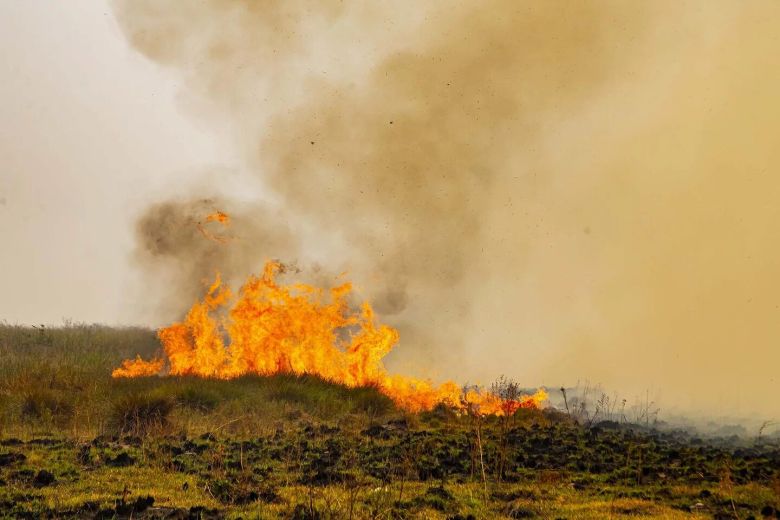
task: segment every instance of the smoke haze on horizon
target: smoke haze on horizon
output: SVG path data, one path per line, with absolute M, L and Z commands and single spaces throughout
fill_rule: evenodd
M 780 48 L 780 5 L 774 2 L 545 2 L 510 1 L 367 4 L 357 2 L 121 0 L 106 9 L 116 29 L 143 58 L 125 51 L 124 59 L 145 62 L 146 74 L 166 77 L 137 85 L 139 90 L 166 80 L 189 124 L 172 110 L 153 124 L 135 117 L 116 127 L 129 158 L 140 136 L 193 125 L 199 144 L 190 147 L 185 139 L 138 164 L 160 164 L 154 175 L 170 176 L 132 196 L 111 189 L 112 170 L 89 178 L 73 171 L 81 200 L 101 200 L 89 219 L 77 221 L 101 236 L 106 248 L 124 251 L 130 263 L 115 267 L 115 316 L 101 315 L 94 319 L 158 324 L 178 318 L 216 268 L 235 283 L 273 257 L 298 262 L 306 276 L 325 282 L 345 269 L 385 322 L 399 328 L 402 340 L 390 364 L 411 374 L 487 382 L 503 372 L 528 385 L 569 385 L 584 377 L 631 397 L 652 388 L 665 406 L 724 414 L 778 414 L 780 321 L 780 221 L 776 217 L 780 178 L 773 172 L 780 133 L 780 71 L 774 62 Z M 89 281 L 102 256 L 89 256 L 58 271 L 50 266 L 68 243 L 32 244 L 10 258 L 15 274 L 2 310 L 20 321 L 38 322 L 34 296 L 22 313 L 10 314 L 9 301 L 22 299 L 37 269 Z M 21 150 L 41 144 L 23 132 L 17 152 L 0 158 L 11 179 L 1 185 L 3 234 L 21 242 L 36 228 L 10 210 L 17 190 L 33 190 L 37 199 L 56 201 L 61 192 L 36 188 L 60 182 L 55 171 L 36 171 L 34 190 L 22 170 L 7 165 L 9 155 L 32 168 L 52 170 L 57 163 L 32 163 Z M 228 247 L 204 241 L 188 224 L 216 206 L 236 217 Z M 54 286 L 64 315 L 81 316 L 72 285 Z M 100 151 L 52 143 L 67 156 L 89 156 Z M 99 213 L 119 205 L 126 209 L 107 223 Z M 75 225 L 76 210 L 66 210 L 61 225 Z M 1 147 L 16 133 L 6 126 Z M 211 136 L 217 143 L 211 151 L 201 149 Z M 192 152 L 199 160 L 170 159 Z

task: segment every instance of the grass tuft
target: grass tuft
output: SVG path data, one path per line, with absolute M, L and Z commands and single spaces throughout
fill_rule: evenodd
M 143 393 L 133 393 L 122 396 L 114 402 L 111 412 L 110 425 L 117 434 L 124 435 L 143 436 L 166 431 L 170 424 L 169 418 L 175 404 L 169 397 Z
M 192 385 L 188 385 L 178 391 L 175 398 L 177 404 L 186 408 L 204 413 L 212 411 L 218 406 L 221 400 L 221 396 L 214 390 L 200 386 Z
M 37 420 L 47 424 L 53 424 L 59 426 L 64 426 L 68 424 L 73 416 L 75 407 L 73 401 L 61 393 L 45 389 L 31 389 L 23 395 L 21 407 L 21 413 L 23 418 L 29 420 Z
M 391 413 L 395 408 L 395 404 L 390 398 L 380 392 L 377 388 L 369 386 L 352 389 L 350 396 L 354 404 L 355 410 L 366 414 L 371 417 L 381 416 Z

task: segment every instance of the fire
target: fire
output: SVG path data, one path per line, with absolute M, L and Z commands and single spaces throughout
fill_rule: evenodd
M 365 302 L 358 311 L 350 308 L 347 301 L 352 289 L 350 282 L 328 290 L 303 284 L 281 285 L 276 279 L 283 267 L 279 262 L 268 262 L 261 277 L 251 276 L 243 286 L 234 302 L 229 288 L 224 287 L 219 276 L 209 288 L 204 299 L 193 305 L 183 322 L 175 323 L 157 331 L 166 357 L 146 361 L 139 358 L 125 361 L 112 373 L 113 377 L 137 377 L 161 374 L 166 366 L 169 375 L 229 379 L 248 374 L 270 375 L 282 373 L 309 374 L 350 387 L 373 386 L 396 402 L 399 407 L 411 411 L 429 410 L 439 404 L 476 409 L 479 413 L 500 415 L 513 412 L 520 408 L 536 408 L 547 397 L 544 391 L 507 403 L 491 393 L 475 389 L 465 392 L 452 381 L 437 386 L 428 381 L 386 372 L 382 360 L 400 340 L 397 329 L 377 323 L 371 306 Z
M 218 222 L 225 225 L 229 224 L 231 218 L 227 214 L 220 211 L 217 211 L 213 213 L 206 216 L 205 222 Z
M 205 225 L 212 222 L 218 223 L 225 227 L 231 224 L 229 215 L 220 211 L 216 211 L 206 216 L 204 222 L 197 222 L 196 225 L 201 234 L 206 238 L 221 244 L 227 243 L 228 239 L 227 237 L 217 235 L 209 231 Z

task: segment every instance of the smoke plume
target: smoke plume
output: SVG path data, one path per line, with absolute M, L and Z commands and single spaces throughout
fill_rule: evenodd
M 734 358 L 734 349 L 753 348 L 753 359 L 777 357 L 776 255 L 780 226 L 773 214 L 780 183 L 769 168 L 776 153 L 779 71 L 769 63 L 777 52 L 778 4 L 770 2 L 702 4 L 691 2 L 531 2 L 508 0 L 477 2 L 397 2 L 368 6 L 361 2 L 119 0 L 115 12 L 127 39 L 148 58 L 179 71 L 185 79 L 188 104 L 204 118 L 228 125 L 244 164 L 281 203 L 270 227 L 266 207 L 245 207 L 232 228 L 246 238 L 224 247 L 200 238 L 187 222 L 201 218 L 202 202 L 156 202 L 139 221 L 139 245 L 146 263 L 175 258 L 177 287 L 196 287 L 209 269 L 228 270 L 238 276 L 259 269 L 260 259 L 293 257 L 305 265 L 318 264 L 328 275 L 347 270 L 384 319 L 400 328 L 402 343 L 396 362 L 413 364 L 414 372 L 453 371 L 480 381 L 507 371 L 531 385 L 585 376 L 637 392 L 649 386 L 664 386 L 672 402 L 680 392 L 691 397 L 684 405 L 714 407 L 715 399 L 701 388 L 729 378 L 738 386 L 749 380 L 752 394 L 777 390 L 779 382 L 771 371 Z M 746 396 L 728 395 L 730 405 L 746 406 Z
M 272 251 L 289 257 L 295 254 L 290 232 L 280 218 L 265 208 L 241 204 L 218 197 L 173 199 L 153 204 L 145 210 L 137 222 L 135 259 L 160 289 L 158 311 L 164 315 L 181 317 L 183 302 L 194 302 L 202 296 L 203 288 L 212 282 L 216 273 L 220 273 L 226 281 L 238 284 L 263 261 L 262 252 L 257 251 L 255 244 L 262 244 L 267 252 Z M 227 209 L 231 211 L 229 220 L 222 223 L 206 217 Z

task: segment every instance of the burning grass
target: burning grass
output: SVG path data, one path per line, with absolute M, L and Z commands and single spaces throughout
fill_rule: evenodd
M 184 320 L 161 329 L 158 333 L 165 355 L 145 360 L 138 356 L 125 360 L 111 374 L 118 378 L 145 377 L 158 374 L 197 376 L 206 378 L 229 379 L 252 374 L 266 376 L 283 374 L 310 375 L 351 388 L 372 387 L 389 398 L 400 408 L 413 412 L 429 410 L 440 404 L 467 411 L 474 410 L 481 414 L 508 415 L 520 408 L 536 408 L 547 398 L 544 389 L 527 396 L 515 385 L 511 396 L 476 388 L 464 392 L 458 384 L 449 381 L 437 386 L 426 380 L 387 372 L 382 361 L 400 339 L 398 331 L 389 326 L 377 323 L 371 305 L 365 301 L 357 311 L 347 303 L 353 286 L 348 281 L 328 291 L 300 283 L 285 285 L 276 280 L 286 269 L 280 262 L 268 262 L 261 277 L 250 276 L 235 299 L 218 275 L 201 302 L 194 303 Z

